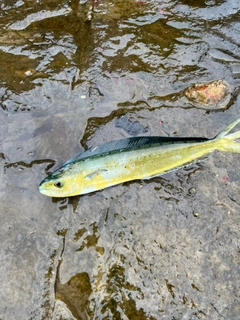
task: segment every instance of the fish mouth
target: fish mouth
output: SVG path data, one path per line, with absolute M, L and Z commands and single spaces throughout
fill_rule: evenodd
M 39 192 L 44 195 L 50 197 L 56 198 L 60 198 L 64 196 L 55 195 L 57 194 L 53 192 L 52 193 L 51 189 L 44 188 L 40 188 L 39 186 Z
M 50 189 L 46 188 L 39 186 L 39 192 L 44 195 L 48 196 L 52 196 L 49 194 L 49 190 Z
M 60 195 L 58 190 L 55 191 L 50 185 L 50 187 L 44 186 L 45 185 L 41 183 L 38 188 L 40 193 L 46 196 L 56 198 L 61 198 L 69 196 L 67 195 L 61 194 Z
M 44 186 L 44 180 L 41 184 L 40 182 L 39 188 L 39 192 L 44 195 L 46 196 L 53 197 L 55 196 L 52 191 L 52 188 L 47 188 L 49 187 Z

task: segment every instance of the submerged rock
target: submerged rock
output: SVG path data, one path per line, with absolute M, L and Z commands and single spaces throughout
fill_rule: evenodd
M 131 121 L 126 115 L 122 115 L 122 116 L 116 119 L 115 120 L 115 127 L 120 128 L 121 128 L 130 135 L 133 136 L 143 133 L 145 133 L 148 131 L 147 128 L 146 128 L 137 121 Z
M 195 84 L 187 88 L 184 92 L 184 96 L 194 103 L 197 107 L 211 109 L 215 110 L 220 109 L 225 109 L 229 103 L 231 95 L 231 91 L 229 86 L 227 82 L 223 80 L 217 80 L 207 83 L 203 83 Z

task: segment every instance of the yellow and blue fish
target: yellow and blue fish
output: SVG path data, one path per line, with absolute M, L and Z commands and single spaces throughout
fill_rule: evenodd
M 69 160 L 60 168 L 51 174 L 42 181 L 39 186 L 39 191 L 46 196 L 57 197 L 67 197 L 77 195 L 85 194 L 99 190 L 128 181 L 139 179 L 150 179 L 191 163 L 208 154 L 215 150 L 240 153 L 240 144 L 235 140 L 240 138 L 240 131 L 233 133 L 228 133 L 240 122 L 240 118 L 212 139 L 202 138 L 158 137 L 152 136 L 133 137 L 116 141 L 109 142 L 92 149 L 77 154 Z

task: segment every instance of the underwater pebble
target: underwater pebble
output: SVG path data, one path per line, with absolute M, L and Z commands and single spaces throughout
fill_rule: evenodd
M 133 136 L 143 133 L 146 133 L 148 130 L 142 124 L 137 121 L 132 121 L 125 115 L 124 115 L 116 119 L 115 120 L 115 125 L 117 128 L 121 128 L 130 135 Z
M 24 75 L 29 76 L 33 74 L 31 70 L 29 70 L 24 73 L 26 74 Z
M 189 194 L 193 194 L 196 193 L 196 189 L 194 188 L 190 188 L 189 190 Z
M 186 89 L 185 89 L 183 93 L 187 99 L 193 102 L 197 107 L 211 109 L 224 109 L 227 105 L 230 100 L 230 96 L 231 91 L 229 86 L 227 82 L 223 80 L 216 80 L 211 82 L 205 83 L 198 83 L 194 84 Z

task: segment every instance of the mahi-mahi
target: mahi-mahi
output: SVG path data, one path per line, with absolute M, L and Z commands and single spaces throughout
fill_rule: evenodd
M 202 138 L 158 137 L 159 136 L 151 136 L 133 137 L 116 141 L 109 142 L 92 149 L 77 154 L 69 160 L 60 168 L 45 178 L 39 185 L 39 191 L 46 196 L 57 197 L 66 197 L 84 194 L 99 190 L 128 181 L 139 179 L 149 179 L 163 174 L 196 161 L 215 150 L 240 153 L 240 144 L 235 140 L 240 138 L 240 131 L 233 133 L 228 133 L 240 122 L 240 118 L 212 139 Z

